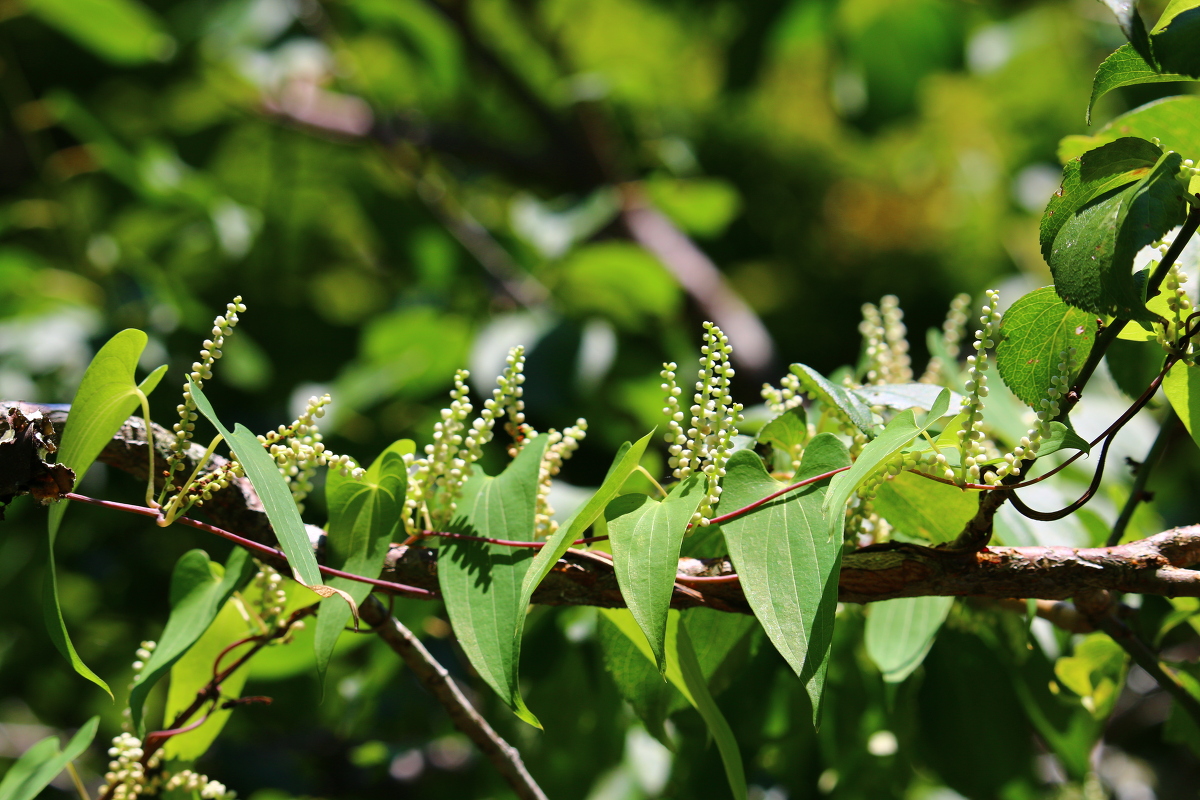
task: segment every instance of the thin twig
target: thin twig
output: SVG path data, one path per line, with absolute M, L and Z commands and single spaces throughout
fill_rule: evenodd
M 1097 620 L 1099 627 L 1129 654 L 1131 658 L 1157 682 L 1160 687 L 1174 698 L 1189 715 L 1196 724 L 1200 725 L 1200 702 L 1159 659 L 1157 655 L 1124 623 L 1110 613 Z
M 1137 466 L 1129 496 L 1106 542 L 1107 546 L 1114 546 L 1119 544 L 1137 508 L 1142 501 L 1150 498 L 1145 489 L 1151 473 L 1165 451 L 1168 443 L 1181 423 L 1173 408 L 1168 408 L 1167 417 L 1162 423 L 1153 445 L 1141 464 Z
M 517 749 L 505 741 L 471 705 L 445 669 L 406 626 L 390 615 L 377 599 L 371 597 L 359 607 L 362 619 L 378 631 L 379 635 L 405 662 L 414 674 L 446 710 L 457 728 L 471 739 L 522 800 L 547 800 L 546 796 L 528 772 Z

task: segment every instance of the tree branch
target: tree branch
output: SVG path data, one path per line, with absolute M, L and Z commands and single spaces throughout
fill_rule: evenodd
M 360 606 L 361 619 L 371 625 L 394 652 L 398 654 L 421 682 L 446 710 L 457 728 L 470 738 L 522 800 L 547 800 L 546 796 L 528 772 L 517 749 L 505 741 L 471 705 L 446 670 L 428 651 L 416 636 L 384 608 L 383 604 L 372 596 Z

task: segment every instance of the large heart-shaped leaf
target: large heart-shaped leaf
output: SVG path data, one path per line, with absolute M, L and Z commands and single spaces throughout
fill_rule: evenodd
M 396 540 L 401 524 L 408 477 L 402 456 L 415 452 L 413 440 L 399 440 L 379 455 L 359 481 L 331 470 L 326 480 L 325 491 L 328 513 L 325 562 L 327 566 L 370 578 L 378 578 L 391 542 Z M 351 609 L 339 596 L 322 599 L 315 630 L 314 645 L 318 674 L 323 677 L 335 645 L 351 616 Z M 362 603 L 372 590 L 371 585 L 345 578 L 333 577 L 328 584 L 349 594 L 357 605 Z
M 842 540 L 829 534 L 831 526 L 822 507 L 829 483 L 822 481 L 780 497 L 722 525 L 729 552 L 748 602 L 777 649 L 804 683 L 814 709 L 814 724 L 818 718 L 833 630 Z M 726 511 L 746 506 L 784 488 L 766 472 L 760 458 L 751 451 L 738 451 L 729 460 L 720 505 Z M 848 451 L 834 435 L 818 434 L 806 448 L 797 481 L 850 465 Z M 836 504 L 831 513 L 842 517 L 842 504 Z M 886 430 L 875 442 L 888 436 Z
M 528 601 L 522 595 L 522 585 L 534 561 L 533 549 L 448 538 L 438 548 L 438 578 L 452 627 L 466 656 L 481 677 L 520 718 L 540 728 L 540 723 L 524 703 L 518 684 L 521 638 Z M 451 529 L 455 532 L 495 539 L 535 542 L 535 514 L 539 469 L 548 439 L 542 435 L 527 444 L 499 477 L 478 473 L 466 482 Z
M 680 547 L 690 520 L 703 499 L 705 486 L 702 475 L 696 474 L 677 484 L 665 499 L 659 502 L 642 493 L 626 494 L 612 501 L 605 510 L 615 571 L 622 595 L 635 619 L 645 634 L 660 670 L 665 670 L 664 644 L 668 611 L 678 566 Z
M 1005 313 L 1001 323 L 999 340 L 996 347 L 996 360 L 999 374 L 1013 394 L 1029 406 L 1036 408 L 1051 386 L 1051 378 L 1057 375 L 1061 352 L 1069 348 L 1075 348 L 1072 379 L 1087 359 L 1097 332 L 1095 315 L 1067 305 L 1058 296 L 1054 287 L 1043 287 L 1021 297 Z
M 186 552 L 175 565 L 170 586 L 171 613 L 157 645 L 131 688 L 129 703 L 134 729 L 144 736 L 143 708 L 146 697 L 154 686 L 205 632 L 231 595 L 248 581 L 254 570 L 253 562 L 244 549 L 234 548 L 224 567 L 211 563 L 205 551 L 197 549 Z
M 152 393 L 167 368 L 162 365 L 146 377 L 140 385 L 134 381 L 136 367 L 148 339 L 143 331 L 128 329 L 117 333 L 97 352 L 85 373 L 71 405 L 71 412 L 63 432 L 57 456 L 59 462 L 75 472 L 77 487 L 97 457 L 139 403 L 139 399 Z M 60 502 L 50 509 L 48 517 L 49 533 L 48 541 L 49 563 L 44 589 L 43 611 L 48 630 L 54 643 L 79 674 L 97 684 L 112 696 L 108 685 L 85 665 L 76 652 L 65 626 L 58 597 L 54 545 L 67 504 Z

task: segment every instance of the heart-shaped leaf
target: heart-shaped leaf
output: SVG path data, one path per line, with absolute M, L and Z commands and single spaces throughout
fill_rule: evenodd
M 1074 347 L 1072 380 L 1089 355 L 1097 332 L 1095 315 L 1066 305 L 1052 286 L 1035 290 L 1018 299 L 1005 313 L 1000 326 L 1000 336 L 996 348 L 997 367 L 1002 380 L 1021 401 L 1034 408 L 1046 397 L 1052 378 L 1057 375 L 1061 351 Z
M 645 634 L 660 670 L 665 670 L 664 644 L 668 611 L 678 566 L 680 547 L 690 520 L 703 499 L 705 486 L 702 475 L 696 474 L 677 484 L 661 503 L 640 493 L 623 495 L 610 503 L 604 512 L 607 523 L 615 570 L 622 595 L 635 619 Z
M 954 597 L 917 597 L 893 599 L 870 604 L 864 636 L 867 653 L 881 671 L 886 682 L 901 682 L 919 666 L 932 646 L 935 637 L 953 604 Z
M 832 637 L 842 545 L 842 538 L 829 536 L 831 525 L 822 506 L 830 483 L 821 481 L 780 497 L 722 525 L 729 552 L 747 600 L 774 645 L 804 683 L 814 710 L 814 725 L 818 718 Z M 720 507 L 724 511 L 742 508 L 784 488 L 767 473 L 760 458 L 750 451 L 735 452 L 727 464 Z M 850 465 L 846 447 L 831 433 L 817 435 L 806 448 L 797 481 Z M 831 513 L 842 517 L 842 504 L 836 504 Z M 871 444 L 889 436 L 886 431 Z

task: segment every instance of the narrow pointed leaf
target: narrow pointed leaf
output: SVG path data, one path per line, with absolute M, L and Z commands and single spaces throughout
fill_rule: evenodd
M 140 388 L 134 379 L 137 365 L 148 338 L 141 330 L 127 329 L 116 334 L 98 351 L 86 371 L 72 403 L 71 412 L 63 432 L 57 456 L 58 461 L 75 472 L 77 487 L 101 451 L 119 429 L 137 405 L 139 388 L 147 395 L 156 385 L 164 370 L 160 367 L 146 379 Z M 48 630 L 56 646 L 80 675 L 95 683 L 113 696 L 107 684 L 85 665 L 76 652 L 65 626 L 58 597 L 54 545 L 67 504 L 60 502 L 50 508 L 48 519 L 49 531 L 48 547 L 49 563 L 44 589 L 43 611 Z
M 534 591 L 574 541 L 582 536 L 591 525 L 601 518 L 605 508 L 618 494 L 625 482 L 637 467 L 654 432 L 652 431 L 632 444 L 626 443 L 620 448 L 601 485 L 594 495 L 573 514 L 546 543 L 537 553 L 522 585 L 522 606 L 527 605 L 531 599 Z
M 402 456 L 415 452 L 412 440 L 400 440 L 389 447 L 372 463 L 360 481 L 333 471 L 328 472 L 325 489 L 329 517 L 325 563 L 329 566 L 354 574 L 372 578 L 378 578 L 391 542 L 398 539 L 407 485 L 407 473 Z M 314 634 L 314 648 L 319 679 L 323 678 L 335 645 L 351 617 L 351 609 L 339 596 L 322 599 Z M 345 578 L 333 577 L 327 585 L 349 593 L 355 604 L 361 604 L 372 591 L 371 585 Z
M 803 682 L 812 701 L 815 723 L 818 717 L 832 638 L 842 539 L 828 535 L 831 525 L 822 506 L 830 483 L 824 480 L 783 496 L 722 525 L 729 552 L 748 602 L 774 645 Z M 757 501 L 784 487 L 767 473 L 759 457 L 749 451 L 734 453 L 727 466 L 720 506 L 725 513 Z M 796 481 L 847 466 L 850 462 L 846 448 L 831 434 L 820 434 L 807 446 Z M 842 516 L 842 503 L 832 506 L 834 515 Z M 872 443 L 885 441 L 886 431 Z
M 321 585 L 321 576 L 308 535 L 287 483 L 273 460 L 253 433 L 238 423 L 232 433 L 222 425 L 201 389 L 194 382 L 189 381 L 190 391 L 198 409 L 214 426 L 230 446 L 258 495 L 282 549 L 299 580 L 309 587 Z
M 677 572 L 680 547 L 690 519 L 699 506 L 704 494 L 703 475 L 696 474 L 677 484 L 665 499 L 659 502 L 643 494 L 626 494 L 612 501 L 605 510 L 616 576 L 624 599 L 635 619 L 645 634 L 660 670 L 665 670 L 664 644 L 669 606 Z
M 665 642 L 666 662 L 665 677 L 700 714 L 717 745 L 733 796 L 739 800 L 745 800 L 747 793 L 740 751 L 731 729 L 712 697 L 690 638 L 677 610 L 669 612 Z M 654 656 L 644 635 L 628 609 L 600 609 L 600 613 L 629 639 L 647 660 L 654 664 Z
M 902 681 L 919 666 L 932 646 L 935 637 L 953 604 L 953 597 L 916 597 L 882 601 L 870 605 L 864 636 L 867 653 L 879 668 L 885 681 L 894 683 Z
M 803 364 L 793 364 L 790 369 L 792 373 L 798 377 L 807 395 L 821 402 L 828 410 L 839 409 L 846 418 L 861 431 L 869 436 L 874 436 L 876 432 L 869 406 L 851 392 L 831 382 L 814 369 Z
M 59 740 L 56 736 L 43 739 L 28 749 L 9 769 L 0 785 L 0 800 L 33 800 L 67 767 L 68 763 L 79 757 L 92 742 L 98 729 L 99 717 L 95 716 L 88 720 L 76 733 L 60 753 L 58 749 Z
M 1161 72 L 1157 70 L 1129 44 L 1124 44 L 1106 58 L 1098 68 L 1094 77 L 1092 91 L 1087 110 L 1086 121 L 1090 126 L 1092 111 L 1097 100 L 1109 92 L 1122 87 L 1139 84 L 1193 80 L 1191 76 L 1169 72 Z
M 528 600 L 522 597 L 522 585 L 534 561 L 534 549 L 447 538 L 440 544 L 438 556 L 438 577 L 451 625 L 466 656 L 483 679 L 518 716 L 533 726 L 542 727 L 521 696 L 518 679 L 521 639 Z M 534 541 L 536 500 L 539 470 L 548 439 L 544 435 L 529 442 L 499 477 L 492 477 L 479 473 L 466 482 L 451 529 L 455 532 L 495 539 Z
M 170 586 L 171 613 L 157 645 L 131 689 L 129 703 L 132 724 L 140 737 L 144 734 L 143 705 L 151 689 L 207 630 L 233 592 L 245 585 L 255 571 L 253 561 L 243 548 L 234 548 L 223 569 L 211 564 L 205 551 L 197 549 L 186 552 L 175 565 Z
M 878 405 L 897 410 L 914 409 L 932 410 L 942 393 L 943 387 L 933 384 L 919 383 L 901 384 L 869 385 L 853 390 L 854 394 L 870 405 Z M 961 409 L 964 396 L 951 391 L 948 397 L 948 412 L 957 414 Z

